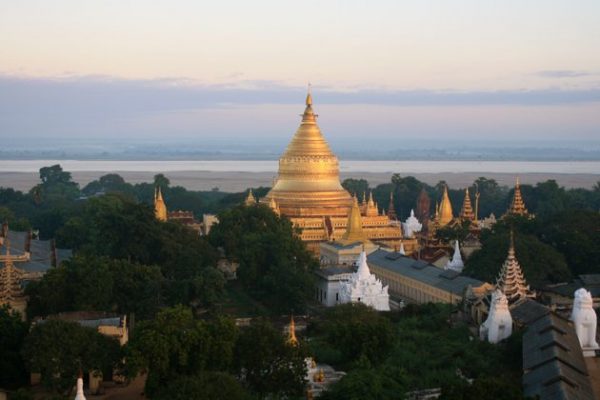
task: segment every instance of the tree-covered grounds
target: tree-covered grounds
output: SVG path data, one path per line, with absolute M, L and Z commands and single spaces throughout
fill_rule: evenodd
M 495 345 L 479 340 L 466 323 L 462 322 L 453 308 L 445 305 L 410 305 L 401 311 L 386 313 L 379 313 L 361 304 L 346 304 L 329 309 L 310 327 L 308 343 L 317 360 L 329 363 L 347 372 L 343 378 L 326 392 L 322 399 L 357 399 L 400 399 L 410 392 L 431 389 L 442 389 L 441 399 L 521 399 L 521 344 L 519 335 L 513 335 L 508 341 Z

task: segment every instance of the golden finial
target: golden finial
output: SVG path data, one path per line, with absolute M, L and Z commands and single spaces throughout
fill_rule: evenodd
M 291 321 L 290 319 L 289 329 L 288 344 L 292 345 L 293 346 L 297 346 L 298 344 L 298 340 L 295 333 L 295 323 L 293 315 L 291 315 Z
M 312 99 L 311 88 L 311 84 L 309 81 L 308 85 L 306 101 L 306 106 L 312 106 L 313 102 Z

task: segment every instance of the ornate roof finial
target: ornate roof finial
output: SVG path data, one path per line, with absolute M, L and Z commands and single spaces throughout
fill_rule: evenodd
M 298 344 L 298 340 L 296 336 L 295 329 L 295 323 L 293 315 L 293 313 L 290 318 L 288 337 L 287 343 L 292 346 L 297 346 Z
M 309 81 L 308 86 L 306 100 L 306 106 L 312 106 L 313 102 L 312 99 L 311 88 L 311 84 Z

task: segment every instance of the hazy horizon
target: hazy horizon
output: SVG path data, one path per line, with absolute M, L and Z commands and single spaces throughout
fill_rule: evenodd
M 484 5 L 473 0 L 438 2 L 433 6 L 420 2 L 305 2 L 301 8 L 274 1 L 244 2 L 237 1 L 203 4 L 191 1 L 108 1 L 96 3 L 62 0 L 43 2 L 26 0 L 5 3 L 0 18 L 0 138 L 5 149 L 63 146 L 58 151 L 98 146 L 111 147 L 118 152 L 134 147 L 188 144 L 195 147 L 220 141 L 231 147 L 265 143 L 270 153 L 287 142 L 297 127 L 308 82 L 312 82 L 315 106 L 325 136 L 339 152 L 351 153 L 358 150 L 406 149 L 447 144 L 451 147 L 472 146 L 532 146 L 580 148 L 597 147 L 600 142 L 600 37 L 600 2 L 580 0 L 576 7 L 561 1 L 504 2 Z

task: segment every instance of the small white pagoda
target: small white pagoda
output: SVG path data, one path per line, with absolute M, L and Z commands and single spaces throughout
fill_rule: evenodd
M 360 254 L 358 261 L 358 270 L 351 275 L 350 279 L 346 282 L 341 283 L 340 292 L 340 303 L 359 302 L 363 303 L 379 311 L 390 311 L 389 302 L 388 286 L 383 286 L 382 282 L 378 279 L 370 271 L 367 262 L 367 258 L 364 249 Z
M 446 270 L 452 270 L 460 273 L 464 269 L 464 265 L 460 251 L 458 239 L 457 241 L 456 239 L 455 244 L 454 253 L 452 259 L 448 261 L 444 268 Z
M 422 229 L 422 225 L 415 216 L 414 211 L 412 208 L 411 211 L 410 215 L 403 224 L 404 237 L 409 238 L 414 237 L 414 234 L 420 232 Z

